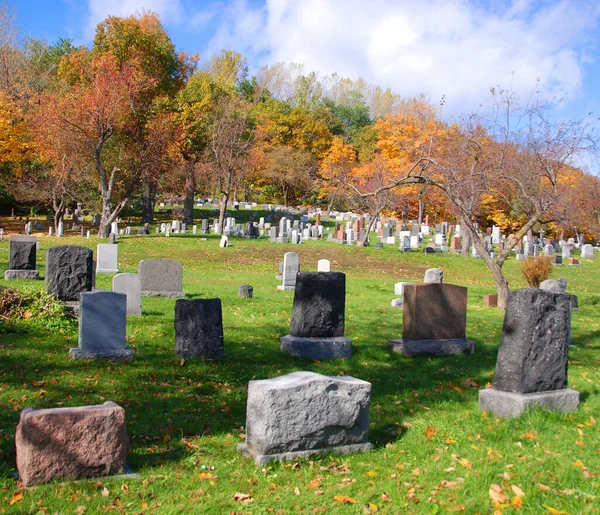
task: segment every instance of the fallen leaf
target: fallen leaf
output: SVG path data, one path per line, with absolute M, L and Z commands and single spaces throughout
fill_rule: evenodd
M 470 470 L 471 468 L 472 470 L 472 465 L 470 461 L 468 459 L 464 458 L 459 458 L 458 460 L 461 465 Z
M 513 497 L 511 503 L 512 505 L 516 510 L 520 510 L 522 506 L 522 498 L 518 496 L 514 496 L 516 497 Z
M 538 483 L 538 488 L 541 490 L 545 491 L 549 491 L 552 489 L 548 486 L 540 483 Z
M 519 497 L 525 497 L 525 493 L 517 486 L 515 485 L 511 485 L 511 488 L 515 495 Z
M 87 508 L 86 506 L 82 505 L 81 505 L 77 507 L 76 511 L 77 515 L 81 515 L 86 512 Z
M 167 443 L 171 438 L 169 434 L 168 433 L 163 435 L 162 440 L 163 443 Z
M 472 378 L 466 378 L 461 384 L 466 387 L 479 388 L 479 384 L 475 382 Z
M 431 440 L 432 437 L 438 433 L 439 429 L 436 428 L 432 426 L 428 426 L 425 432 L 425 435 L 428 440 Z
M 295 487 L 294 490 L 294 494 L 297 496 L 299 496 L 301 493 L 298 487 Z
M 378 474 L 376 472 L 372 471 L 369 471 L 365 474 L 369 477 L 373 477 L 371 478 L 378 477 Z
M 202 472 L 198 474 L 198 479 L 203 480 L 210 480 L 215 478 L 215 477 L 212 473 L 208 473 Z
M 108 488 L 104 487 L 101 491 L 101 495 L 105 497 L 109 496 L 109 492 Z
M 502 488 L 498 485 L 494 484 L 491 484 L 489 488 L 489 495 L 492 500 L 497 502 L 502 503 L 506 502 L 507 498 L 502 492 Z
M 388 495 L 385 491 L 381 496 L 382 503 L 383 502 L 392 502 L 391 497 L 390 499 Z
M 245 504 L 253 501 L 252 495 L 244 493 L 238 492 L 237 492 L 233 495 L 233 499 L 239 502 L 241 502 Z
M 524 438 L 532 440 L 536 440 L 538 439 L 537 435 L 531 432 L 526 432 L 523 436 Z
M 313 480 L 309 481 L 308 486 L 311 489 L 315 489 L 319 487 L 320 485 L 320 481 L 316 479 L 311 479 Z
M 451 388 L 455 390 L 455 391 L 459 393 L 463 393 L 463 389 L 459 387 L 454 385 L 450 385 Z
M 315 489 L 314 495 L 323 495 L 323 490 L 317 489 L 316 491 Z
M 373 512 L 377 512 L 378 510 L 378 506 L 372 503 L 368 503 L 369 509 Z
M 342 495 L 338 496 L 334 496 L 334 500 L 339 503 L 342 504 L 356 504 L 357 501 L 352 498 L 348 496 L 345 496 Z
M 13 496 L 10 502 L 10 506 L 11 506 L 22 501 L 23 500 L 23 496 L 22 492 L 18 491 L 13 495 Z
M 567 512 L 563 511 L 560 511 L 552 507 L 546 506 L 544 504 L 544 508 L 546 508 L 549 513 L 553 515 L 568 515 Z

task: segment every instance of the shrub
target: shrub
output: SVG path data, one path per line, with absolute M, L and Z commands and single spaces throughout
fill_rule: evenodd
M 534 288 L 538 288 L 543 281 L 549 278 L 553 269 L 553 265 L 552 258 L 547 256 L 541 256 L 534 258 L 529 258 L 521 262 L 521 273 L 530 287 Z
M 64 304 L 45 290 L 33 287 L 27 287 L 20 289 L 9 287 L 0 286 L 0 321 L 4 326 L 13 325 L 20 321 L 24 321 L 26 325 L 43 327 L 50 330 L 69 330 L 75 327 L 75 318 L 65 312 Z

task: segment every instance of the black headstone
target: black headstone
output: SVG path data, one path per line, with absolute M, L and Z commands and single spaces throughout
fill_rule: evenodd
M 338 272 L 303 272 L 297 274 L 290 329 L 290 336 L 307 337 L 333 337 L 344 336 L 345 286 L 345 274 Z
M 224 346 L 221 299 L 177 299 L 175 306 L 175 328 L 176 336 L 175 353 L 182 358 L 190 358 L 213 359 L 221 358 L 224 354 Z
M 91 291 L 93 286 L 94 264 L 92 250 L 86 247 L 70 245 L 52 247 L 47 250 L 45 279 L 48 292 L 54 294 L 62 301 L 78 301 L 81 293 L 85 291 Z
M 510 292 L 507 304 L 500 346 L 497 359 L 494 381 L 494 389 L 522 393 L 542 392 L 563 389 L 567 387 L 567 372 L 570 323 L 571 295 L 551 292 L 539 289 L 523 289 Z
M 36 238 L 33 236 L 22 236 L 14 235 L 10 237 L 9 244 L 9 269 L 14 270 L 36 270 Z

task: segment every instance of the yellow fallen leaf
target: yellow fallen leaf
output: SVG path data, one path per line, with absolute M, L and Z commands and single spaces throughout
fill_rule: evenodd
M 23 500 L 23 496 L 22 492 L 18 491 L 13 495 L 13 496 L 10 502 L 10 506 L 11 506 L 22 501 Z
M 434 435 L 438 433 L 439 429 L 432 426 L 428 426 L 425 432 L 425 435 L 428 440 L 430 440 Z
M 458 460 L 461 465 L 470 470 L 471 468 L 472 470 L 472 465 L 470 461 L 468 459 L 464 458 L 459 458 Z
M 164 434 L 162 438 L 162 442 L 165 443 L 169 442 L 171 438 L 169 434 Z
M 365 474 L 369 477 L 373 477 L 371 478 L 377 477 L 378 477 L 378 476 L 377 472 L 373 471 L 369 471 Z
M 551 489 L 550 487 L 544 484 L 538 483 L 538 488 L 543 491 L 550 491 Z
M 516 497 L 513 497 L 511 503 L 512 505 L 516 510 L 520 510 L 522 507 L 522 498 L 518 496 L 514 496 Z
M 203 480 L 210 480 L 215 478 L 215 477 L 212 473 L 208 473 L 202 472 L 198 474 L 198 479 Z
M 584 465 L 584 463 L 578 460 L 575 462 L 574 462 L 573 466 L 576 467 L 583 467 Z
M 515 495 L 519 497 L 525 497 L 525 493 L 517 486 L 515 485 L 511 485 L 511 488 Z
M 457 386 L 452 385 L 454 386 L 450 387 L 455 390 L 455 391 L 459 393 L 463 393 L 463 389 Z
M 319 487 L 320 485 L 320 481 L 316 479 L 311 479 L 313 480 L 309 481 L 308 486 L 311 489 L 315 489 Z
M 563 511 L 560 511 L 552 507 L 546 506 L 544 504 L 544 508 L 546 508 L 549 513 L 553 515 L 568 515 L 567 512 Z
M 298 487 L 295 487 L 294 490 L 294 494 L 297 496 L 299 496 L 301 493 Z
M 357 501 L 350 497 L 348 496 L 340 495 L 338 496 L 334 496 L 334 500 L 339 503 L 342 504 L 356 504 Z
M 490 497 L 493 501 L 497 501 L 498 503 L 502 503 L 506 502 L 507 498 L 502 492 L 502 488 L 498 485 L 496 484 L 491 484 L 489 488 L 489 495 Z
M 372 512 L 376 512 L 378 511 L 378 507 L 374 504 L 372 503 L 368 503 L 369 508 Z
M 523 436 L 524 438 L 533 440 L 537 440 L 537 435 L 532 432 L 527 432 L 523 434 Z

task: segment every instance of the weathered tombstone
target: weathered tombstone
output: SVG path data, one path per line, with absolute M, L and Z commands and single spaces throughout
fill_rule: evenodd
M 239 286 L 238 293 L 238 297 L 243 298 L 253 298 L 253 287 L 250 285 L 244 284 Z
M 254 459 L 257 464 L 262 465 L 273 459 L 284 460 L 293 460 L 317 454 L 343 454 L 370 450 L 372 446 L 368 441 L 369 412 L 371 383 L 347 376 L 324 376 L 313 372 L 301 371 L 271 379 L 250 381 L 248 387 L 246 430 L 246 442 L 238 445 L 238 449 L 246 456 Z
M 290 334 L 281 338 L 281 351 L 296 357 L 302 357 L 314 359 L 343 359 L 351 357 L 352 347 L 352 341 L 344 336 L 345 312 L 345 274 L 338 272 L 306 272 L 297 274 L 290 328 Z
M 118 245 L 108 244 L 97 244 L 97 258 L 96 273 L 118 273 Z
M 594 258 L 594 248 L 591 244 L 586 244 L 582 246 L 581 255 L 581 257 L 584 258 L 590 259 Z
M 4 280 L 17 279 L 39 279 L 39 273 L 36 269 L 36 255 L 37 241 L 35 236 L 27 236 L 11 235 L 9 239 L 9 269 L 4 272 Z
M 395 283 L 395 287 L 394 289 L 395 295 L 403 296 L 404 294 L 405 287 L 413 284 L 415 283 L 407 282 L 397 282 L 399 283 Z
M 21 412 L 15 436 L 16 450 L 16 464 L 20 479 L 25 487 L 57 480 L 78 479 L 114 475 L 123 471 L 129 444 L 127 433 L 124 409 L 113 402 L 107 401 L 101 405 L 61 408 L 41 409 L 25 408 Z
M 129 316 L 138 316 L 142 314 L 141 297 L 141 285 L 139 275 L 131 273 L 122 273 L 114 276 L 112 280 L 112 289 L 114 292 L 121 293 L 126 295 L 126 314 Z
M 330 272 L 330 261 L 326 259 L 319 259 L 317 265 L 317 271 L 320 272 Z
M 454 235 L 451 239 L 451 249 L 456 252 L 460 252 L 461 251 L 462 241 L 461 236 L 458 235 Z
M 219 244 L 220 248 L 225 248 L 229 246 L 228 239 L 229 238 L 225 235 L 222 235 L 221 239 Z
M 175 331 L 176 335 L 175 352 L 179 357 L 186 358 L 215 359 L 223 357 L 224 353 L 224 345 L 221 300 L 217 299 L 180 299 L 175 302 Z
M 443 270 L 439 268 L 433 268 L 431 269 L 427 269 L 424 275 L 424 284 L 441 284 L 443 281 Z
M 182 280 L 183 268 L 181 263 L 173 260 L 153 259 L 139 261 L 138 272 L 141 282 L 142 296 L 157 296 L 173 298 L 182 298 L 186 295 L 182 290 Z
M 485 294 L 483 298 L 484 303 L 484 307 L 497 307 L 498 303 L 498 295 L 496 294 Z
M 294 290 L 296 283 L 296 276 L 299 270 L 299 258 L 297 253 L 289 252 L 284 255 L 283 277 L 282 284 L 277 286 L 278 290 Z
M 392 350 L 408 356 L 412 356 L 428 354 L 443 355 L 462 353 L 472 353 L 474 349 L 474 342 L 466 339 L 466 322 L 467 288 L 448 284 L 427 284 L 405 285 L 404 292 L 402 338 L 388 341 Z
M 383 243 L 379 242 L 377 242 L 374 247 L 377 250 L 382 250 L 384 247 Z
M 569 345 L 571 300 L 569 295 L 537 289 L 524 289 L 510 292 L 507 305 L 496 366 L 493 388 L 480 390 L 479 399 L 479 408 L 502 417 L 519 416 L 527 407 L 536 406 L 549 410 L 570 411 L 577 409 L 579 401 L 579 392 L 567 388 L 568 349 Z
M 83 292 L 80 297 L 79 326 L 79 338 L 78 347 L 70 349 L 69 356 L 74 359 L 91 359 L 124 360 L 133 358 L 134 350 L 126 347 L 126 306 L 127 298 L 125 294 L 109 291 L 99 291 Z
M 71 245 L 50 247 L 46 253 L 45 281 L 48 292 L 53 294 L 59 299 L 65 301 L 79 301 L 80 293 L 92 290 L 94 270 L 92 250 L 86 247 Z
M 110 233 L 109 236 L 109 244 L 113 245 L 116 244 L 116 241 L 118 237 L 115 233 Z

